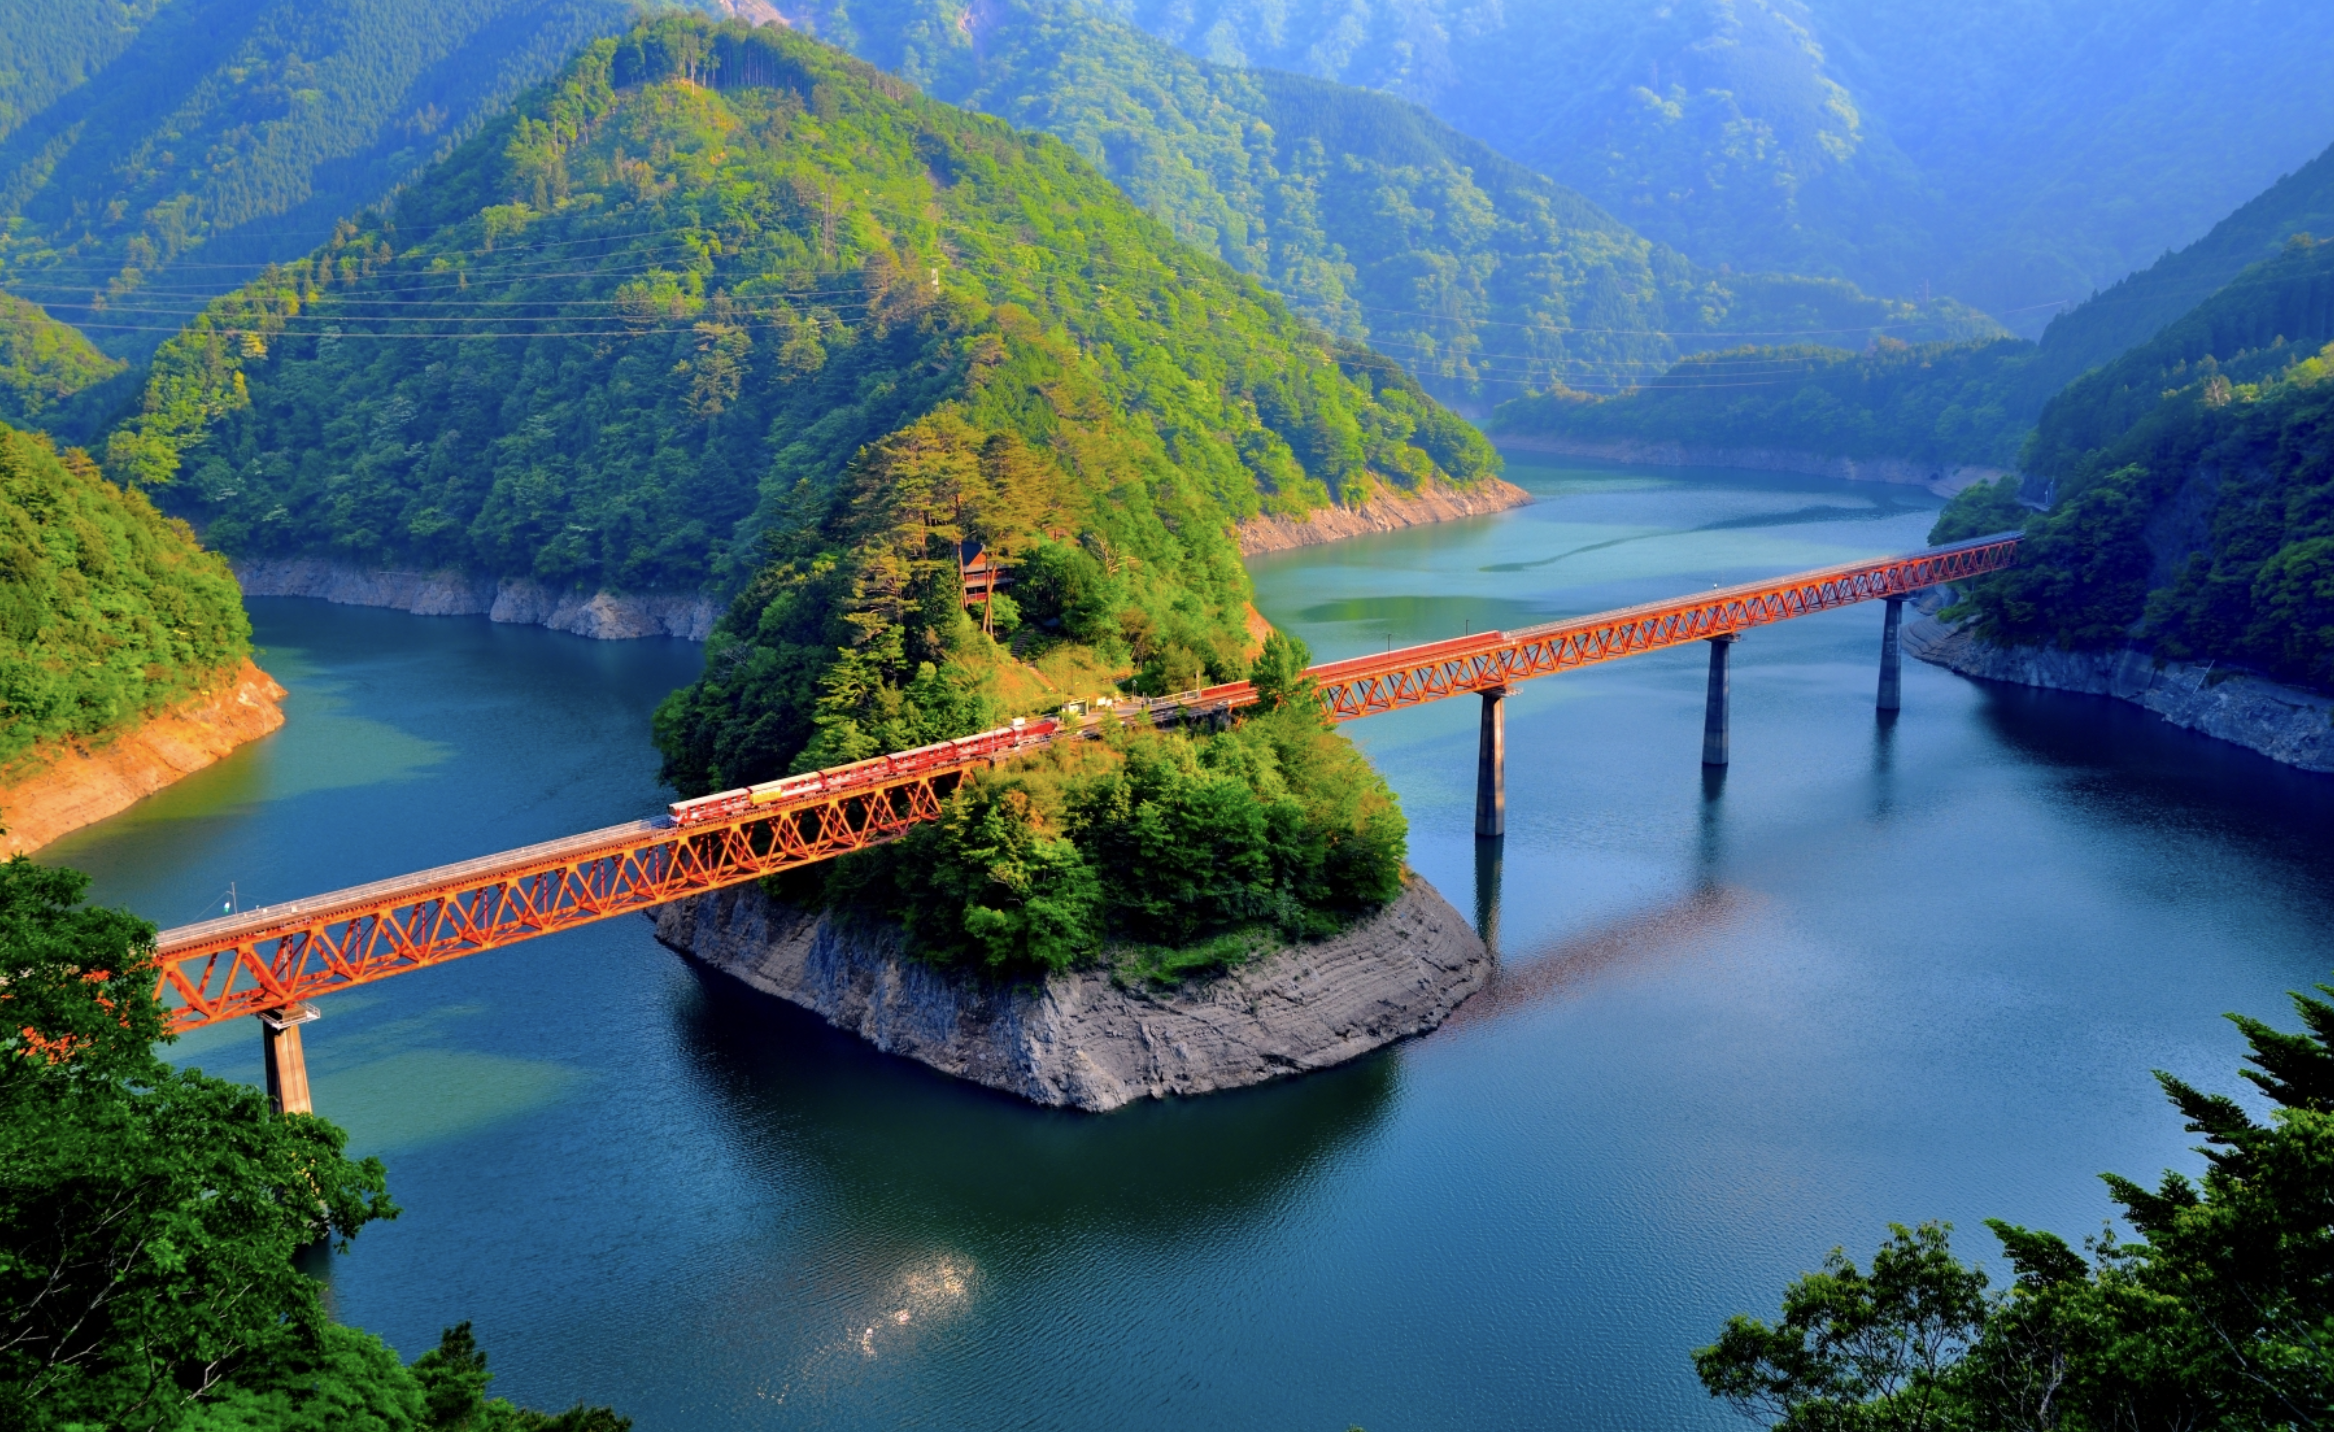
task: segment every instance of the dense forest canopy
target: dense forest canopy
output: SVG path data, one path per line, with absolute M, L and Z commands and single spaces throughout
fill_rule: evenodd
M 2320 81 L 2323 56 L 2334 46 L 2334 9 L 2236 0 L 1748 0 L 1657 5 L 1624 0 L 1491 7 L 1455 0 L 1366 8 L 1318 0 L 1097 0 L 1097 4 L 1210 61 L 1295 71 L 1407 97 L 1519 162 L 1584 193 L 1634 228 L 1705 265 L 1845 277 L 1878 294 L 1949 293 L 2034 334 L 2053 312 L 2198 236 L 2222 215 L 2316 153 L 2334 131 L 2334 97 Z
M 2025 522 L 2029 542 L 2017 568 L 1973 585 L 1963 605 L 1982 636 L 1997 642 L 2097 649 L 2139 642 L 2171 657 L 2248 665 L 2296 683 L 2334 691 L 2334 382 L 2334 246 L 2296 238 L 2283 256 L 2254 269 L 2152 341 L 2072 387 L 2046 412 L 2037 445 L 2052 479 L 2053 505 Z M 1949 538 L 2001 520 L 1997 494 L 1975 489 L 1948 506 L 1937 532 Z
M 223 560 L 200 549 L 185 524 L 163 517 L 141 493 L 114 487 L 77 449 L 60 455 L 45 436 L 0 427 L 0 772 L 16 774 L 46 743 L 99 739 L 168 704 L 217 685 L 249 655 L 249 628 L 238 589 Z
M 1062 137 L 1186 240 L 1278 290 L 1306 317 L 1400 359 L 1439 397 L 1483 406 L 1536 387 L 1615 388 L 1656 375 L 1682 352 L 1780 335 L 1857 345 L 1878 333 L 1919 342 L 1990 335 L 2001 330 L 1961 305 L 1877 301 L 1844 282 L 1720 273 L 1646 240 L 1591 202 L 1390 95 L 1285 73 L 1207 65 L 1073 0 L 1005 0 L 966 13 L 940 0 L 808 7 L 802 22 L 936 96 Z
M 336 222 L 406 181 L 563 62 L 578 44 L 626 25 L 634 7 L 621 0 L 0 0 L 0 285 L 81 326 L 112 353 L 148 354 L 206 301 L 272 260 L 296 257 L 326 239 Z
M 545 1415 L 486 1395 L 492 1376 L 466 1322 L 446 1331 L 439 1345 L 408 1366 L 378 1337 L 332 1320 L 325 1285 L 294 1261 L 329 1240 L 340 1248 L 369 1222 L 397 1216 L 379 1159 L 349 1159 L 343 1130 L 311 1114 L 277 1115 L 257 1088 L 167 1064 L 160 1052 L 174 1039 L 155 993 L 154 925 L 126 911 L 82 904 L 89 877 L 19 857 L 0 865 L 0 1221 L 0 1423 L 20 1432 L 83 1432 L 94 1427 L 187 1432 L 626 1432 L 630 1421 L 601 1406 Z
M 232 554 L 314 553 L 521 577 L 559 586 L 733 590 L 737 601 L 708 648 L 708 674 L 659 717 L 669 778 L 693 792 L 960 734 L 1065 695 L 1090 695 L 1125 675 L 1154 692 L 1245 675 L 1252 638 L 1233 525 L 1260 511 L 1294 514 L 1386 490 L 1481 481 L 1497 469 L 1490 447 L 1389 362 L 1313 328 L 1216 260 L 1187 250 L 1061 143 L 938 104 L 835 50 L 780 30 L 668 18 L 589 48 L 565 73 L 402 195 L 392 215 L 346 226 L 329 247 L 222 300 L 159 354 L 138 420 L 114 434 L 107 461 L 204 516 L 211 540 Z M 969 542 L 1014 565 L 1016 584 L 974 620 L 964 612 L 957 561 Z

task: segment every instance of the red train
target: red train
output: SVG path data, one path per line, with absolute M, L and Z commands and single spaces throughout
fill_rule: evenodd
M 1018 750 L 1046 744 L 1063 728 L 1058 718 L 1017 719 L 1009 726 L 857 762 L 670 804 L 669 809 L 674 825 L 692 825 L 724 820 L 750 813 L 755 807 L 850 791 L 905 777 L 1004 756 Z

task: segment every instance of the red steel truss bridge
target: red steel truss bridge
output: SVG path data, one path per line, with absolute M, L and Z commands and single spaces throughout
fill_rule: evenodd
M 271 1044 L 288 1037 L 293 1064 L 303 1002 L 324 994 L 827 859 L 887 841 L 940 814 L 942 801 L 966 773 L 1002 758 L 995 743 L 978 754 L 908 772 L 803 784 L 803 778 L 754 789 L 774 797 L 714 820 L 684 825 L 667 816 L 638 821 L 161 932 L 157 992 L 181 1030 L 249 1014 L 268 1018 Z M 1882 691 L 1891 690 L 1895 605 L 1918 590 L 1999 570 L 2014 561 L 2019 536 L 2013 533 L 1729 587 L 1509 632 L 1490 632 L 1318 665 L 1308 672 L 1331 719 L 1344 721 L 1470 693 L 1484 695 L 1488 712 L 1509 687 L 1535 677 L 1698 641 L 1725 640 L 1747 629 L 1875 599 L 1892 603 Z M 1218 716 L 1257 699 L 1246 682 L 1116 707 L 1120 717 L 1164 722 Z M 1077 734 L 1048 722 L 1008 748 L 1021 749 Z M 306 1108 L 304 1073 L 296 1096 L 288 1088 L 279 1106 Z M 1715 674 L 1712 709 L 1724 715 Z

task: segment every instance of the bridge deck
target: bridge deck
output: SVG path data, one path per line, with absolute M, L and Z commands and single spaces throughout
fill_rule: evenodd
M 159 935 L 158 992 L 181 1029 L 272 1009 L 343 988 L 866 848 L 939 816 L 944 794 L 969 771 L 993 763 L 985 758 L 752 809 L 734 818 L 682 827 L 663 817 L 615 826 L 172 929 Z M 2006 567 L 2014 560 L 2019 535 L 2006 533 L 1908 554 L 1852 563 L 1503 632 L 1489 632 L 1318 665 L 1307 671 L 1330 718 L 1342 721 L 1471 692 L 1494 690 L 1562 670 L 1701 640 L 1856 602 L 1893 597 Z M 1164 722 L 1253 704 L 1254 687 L 1240 682 L 1118 707 L 1118 714 Z

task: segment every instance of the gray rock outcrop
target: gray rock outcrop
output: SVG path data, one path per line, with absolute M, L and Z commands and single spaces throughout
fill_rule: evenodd
M 1792 449 L 1730 448 L 1670 441 L 1626 439 L 1604 440 L 1572 439 L 1496 432 L 1491 435 L 1502 449 L 1540 452 L 1637 465 L 1727 468 L 1794 473 L 1847 480 L 1921 486 L 1938 495 L 1950 496 L 1968 486 L 2013 475 L 2013 470 L 1985 465 L 1917 461 L 1903 458 L 1857 458 Z
M 1168 990 L 1120 985 L 1106 969 L 1057 974 L 1041 983 L 1004 984 L 960 971 L 943 971 L 906 956 L 897 932 L 863 931 L 774 901 L 753 884 L 668 903 L 653 914 L 660 943 L 806 1009 L 886 1051 L 1043 1105 L 1107 1111 L 1139 1099 L 1212 1092 L 1339 1064 L 1396 1040 L 1433 1029 L 1489 978 L 1493 966 L 1483 944 L 1454 909 L 1428 884 L 1412 876 L 1396 902 L 1332 940 L 1275 950 L 1214 978 Z
M 317 557 L 254 559 L 235 564 L 245 595 L 312 597 L 340 604 L 391 608 L 421 615 L 485 615 L 495 622 L 539 625 L 580 636 L 613 640 L 658 636 L 704 641 L 720 613 L 712 599 L 700 593 L 635 593 L 556 591 L 531 580 L 485 578 L 454 571 L 420 572 L 365 569 Z
M 2280 762 L 2310 771 L 2334 772 L 2334 699 L 2289 687 L 2248 672 L 2215 669 L 2213 665 L 2158 661 L 2152 654 L 2131 649 L 2103 652 L 1995 646 L 1932 617 L 1912 623 L 1902 635 L 1905 652 L 1972 677 L 2074 692 L 2109 696 L 2139 705 L 2176 726 L 2244 746 Z

